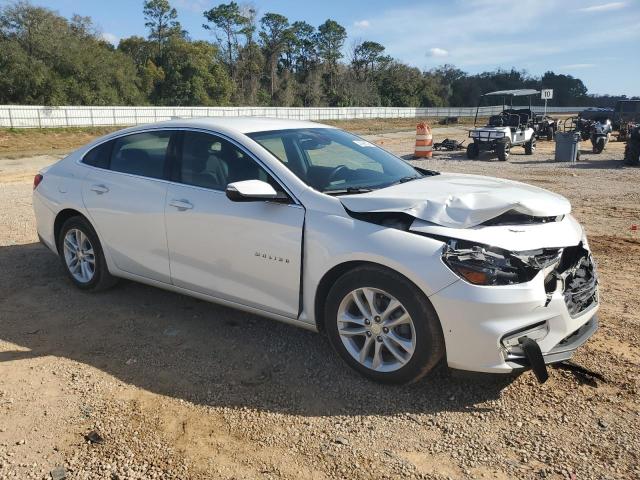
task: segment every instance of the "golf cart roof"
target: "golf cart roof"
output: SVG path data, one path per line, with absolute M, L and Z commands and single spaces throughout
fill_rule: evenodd
M 513 90 L 506 90 L 490 92 L 483 94 L 483 96 L 523 96 L 534 95 L 540 93 L 539 91 L 532 89 L 517 89 Z

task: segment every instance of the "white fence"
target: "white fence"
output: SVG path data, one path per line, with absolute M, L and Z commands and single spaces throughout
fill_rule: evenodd
M 35 128 L 136 125 L 179 118 L 253 116 L 305 120 L 337 120 L 375 118 L 416 118 L 475 117 L 476 107 L 343 107 L 305 108 L 273 107 L 95 107 L 84 107 L 64 106 L 56 107 L 38 106 L 0 105 L 0 127 L 11 128 Z M 585 107 L 549 107 L 547 111 L 551 113 L 573 113 L 583 110 Z M 483 117 L 501 112 L 502 106 L 480 107 L 479 115 Z M 544 107 L 534 107 L 535 111 L 542 112 Z

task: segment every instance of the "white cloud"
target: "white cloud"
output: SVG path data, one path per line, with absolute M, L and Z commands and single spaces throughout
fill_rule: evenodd
M 354 25 L 356 28 L 365 29 L 370 27 L 370 23 L 368 20 L 364 19 L 365 20 L 359 20 L 354 22 Z
M 596 66 L 596 64 L 590 63 L 578 63 L 574 64 L 570 64 L 561 66 L 560 68 L 570 70 L 579 69 L 592 68 Z
M 119 41 L 118 37 L 111 33 L 105 32 L 101 34 L 101 38 L 107 42 L 108 42 L 114 45 L 117 45 Z
M 443 48 L 433 47 L 433 48 L 428 49 L 427 56 L 432 57 L 444 57 L 448 56 L 449 52 Z
M 584 12 L 600 12 L 613 10 L 617 10 L 625 7 L 628 4 L 625 2 L 611 2 L 609 3 L 595 5 L 579 9 L 579 11 Z

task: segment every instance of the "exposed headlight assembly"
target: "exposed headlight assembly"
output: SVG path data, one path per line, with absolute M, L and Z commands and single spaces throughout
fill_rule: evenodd
M 446 244 L 442 254 L 443 261 L 452 271 L 468 282 L 477 285 L 507 285 L 523 283 L 530 281 L 542 270 L 559 263 L 562 249 L 542 249 L 519 252 L 509 252 L 505 250 L 484 245 L 480 245 L 466 241 L 451 239 Z

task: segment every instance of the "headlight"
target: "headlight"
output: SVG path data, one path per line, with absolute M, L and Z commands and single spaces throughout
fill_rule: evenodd
M 484 245 L 478 245 L 470 242 L 452 239 L 448 242 L 443 251 L 442 258 L 445 264 L 455 273 L 468 282 L 477 285 L 508 285 L 528 282 L 534 278 L 539 271 L 559 262 L 562 249 L 544 249 L 522 252 L 512 252 Z

